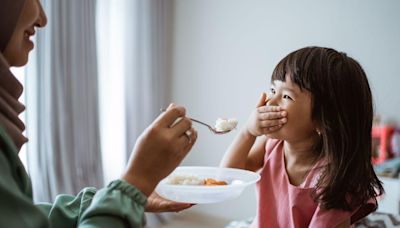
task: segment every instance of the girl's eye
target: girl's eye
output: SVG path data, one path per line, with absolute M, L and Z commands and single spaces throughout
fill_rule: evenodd
M 283 95 L 284 100 L 285 99 L 287 99 L 294 100 L 289 96 L 287 95 Z
M 271 94 L 275 94 L 275 89 L 271 88 L 270 91 Z

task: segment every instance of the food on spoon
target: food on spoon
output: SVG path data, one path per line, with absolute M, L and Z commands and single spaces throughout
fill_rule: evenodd
M 233 118 L 228 119 L 218 118 L 216 122 L 215 129 L 219 132 L 229 131 L 235 128 L 237 128 L 236 127 L 238 123 L 237 119 Z

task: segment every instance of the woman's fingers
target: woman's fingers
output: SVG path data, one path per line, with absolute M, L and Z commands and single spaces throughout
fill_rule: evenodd
M 169 127 L 173 125 L 178 118 L 183 117 L 185 116 L 186 110 L 182 107 L 178 106 L 170 105 L 167 110 L 160 115 L 156 121 L 156 125 L 158 125 L 162 127 Z
M 165 199 L 158 195 L 157 193 L 153 192 L 148 198 L 147 203 L 145 209 L 146 212 L 176 212 L 189 208 L 193 206 L 193 204 L 183 203 L 176 202 Z
M 179 136 L 183 134 L 189 130 L 190 130 L 192 125 L 192 121 L 188 118 L 184 117 L 186 118 L 181 118 L 172 128 L 171 126 L 172 132 L 172 134 L 175 136 Z
M 182 147 L 186 150 L 189 150 L 193 145 L 197 139 L 197 131 L 195 131 L 192 127 L 191 129 L 185 132 L 179 137 L 177 141 L 177 145 L 180 147 Z
M 185 117 L 186 111 L 183 107 L 174 105 L 175 104 L 170 104 L 166 111 L 160 115 L 156 121 L 155 125 L 157 125 L 162 128 L 168 128 L 168 134 L 173 135 L 172 139 L 174 144 L 179 148 L 186 150 L 192 147 L 197 138 L 197 133 L 192 127 L 192 122 L 189 118 Z

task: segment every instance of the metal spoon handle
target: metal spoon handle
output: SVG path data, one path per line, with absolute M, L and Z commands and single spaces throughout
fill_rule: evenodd
M 210 130 L 215 131 L 211 126 L 205 123 L 195 119 L 191 118 L 190 119 L 194 122 L 196 122 L 205 126 L 209 128 Z
M 194 122 L 196 122 L 205 126 L 211 129 L 213 129 L 211 126 L 205 123 L 195 119 L 191 118 L 188 118 Z M 165 112 L 167 110 L 165 109 L 160 109 L 161 112 Z
M 215 134 L 225 134 L 229 132 L 230 132 L 230 130 L 224 131 L 217 131 L 216 129 L 209 125 L 201 121 L 191 118 L 188 118 L 194 122 L 198 123 L 205 126 L 211 131 Z M 167 110 L 165 109 L 160 109 L 161 112 L 165 112 Z

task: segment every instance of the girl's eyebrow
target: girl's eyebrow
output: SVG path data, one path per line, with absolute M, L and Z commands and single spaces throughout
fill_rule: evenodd
M 285 86 L 280 87 L 284 90 L 286 90 L 295 94 L 297 94 L 297 92 L 295 90 Z

